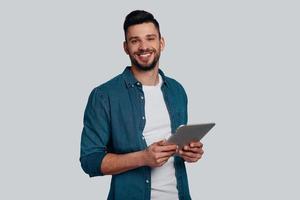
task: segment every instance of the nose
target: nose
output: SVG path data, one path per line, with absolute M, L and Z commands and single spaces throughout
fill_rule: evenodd
M 139 50 L 146 50 L 147 49 L 147 45 L 145 41 L 141 41 L 139 44 Z

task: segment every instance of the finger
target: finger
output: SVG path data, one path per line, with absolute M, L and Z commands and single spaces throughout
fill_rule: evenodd
M 184 156 L 182 155 L 181 157 L 187 162 L 192 162 L 192 159 L 190 157 Z
M 168 143 L 166 139 L 162 140 L 161 140 L 157 142 L 152 143 L 159 146 L 174 146 L 177 144 L 169 143 Z
M 157 160 L 157 164 L 160 164 L 161 165 L 167 162 L 169 158 L 170 157 L 164 157 L 162 158 L 161 158 Z
M 189 146 L 192 147 L 197 147 L 202 148 L 203 146 L 203 144 L 199 141 L 195 142 L 190 142 Z
M 160 143 L 159 142 L 155 142 L 157 143 L 152 143 L 154 144 L 150 145 L 151 146 L 150 149 L 155 152 L 165 152 L 172 151 L 176 151 L 177 146 L 175 145 L 159 145 L 163 143 L 158 144 Z
M 203 155 L 199 153 L 195 153 L 188 151 L 183 151 L 181 150 L 179 151 L 180 155 L 185 156 L 192 158 L 197 158 Z
M 184 151 L 190 151 L 192 148 L 190 146 L 186 145 L 181 149 Z M 200 148 L 198 147 L 192 147 L 195 148 Z
M 195 159 L 198 160 L 202 158 L 202 154 L 194 154 L 184 153 L 179 155 L 182 157 L 183 156 L 193 160 Z
M 186 146 L 181 150 L 185 151 L 189 151 L 190 152 L 203 154 L 204 152 L 202 148 L 196 147 L 191 148 L 191 147 Z
M 190 163 L 195 162 L 196 162 L 200 159 L 195 158 L 191 158 L 186 156 L 181 156 L 185 161 Z
M 156 159 L 158 159 L 166 157 L 170 157 L 174 155 L 175 154 L 175 150 L 174 152 L 163 152 L 159 153 L 156 155 Z
M 176 151 L 177 147 L 177 145 L 173 144 L 172 145 L 168 145 L 160 146 L 157 148 L 161 151 Z

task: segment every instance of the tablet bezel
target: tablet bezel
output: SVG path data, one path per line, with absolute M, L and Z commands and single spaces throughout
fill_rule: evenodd
M 171 144 L 175 144 L 178 145 L 179 148 L 181 148 L 185 145 L 188 145 L 190 142 L 195 141 L 200 141 L 215 125 L 215 123 L 205 123 L 201 124 L 198 124 L 182 125 L 178 127 L 175 133 L 170 136 L 167 140 L 167 143 Z

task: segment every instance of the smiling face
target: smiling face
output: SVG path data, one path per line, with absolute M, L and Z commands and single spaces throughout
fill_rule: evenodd
M 160 54 L 164 47 L 164 39 L 159 37 L 159 33 L 154 24 L 150 22 L 149 23 L 145 23 L 129 26 L 127 32 L 126 36 L 126 40 L 124 43 L 124 48 L 125 52 L 129 55 L 131 62 L 132 66 L 138 69 L 143 71 L 147 71 L 151 70 L 156 67 L 158 67 L 158 63 L 160 56 Z

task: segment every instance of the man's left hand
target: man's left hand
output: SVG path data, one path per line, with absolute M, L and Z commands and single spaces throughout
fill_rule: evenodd
M 190 162 L 197 162 L 202 156 L 204 152 L 203 149 L 203 144 L 200 142 L 192 142 L 188 144 L 190 145 L 186 145 L 181 149 L 179 150 L 179 154 L 185 161 Z

